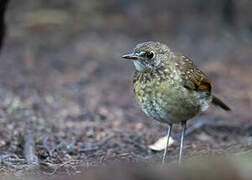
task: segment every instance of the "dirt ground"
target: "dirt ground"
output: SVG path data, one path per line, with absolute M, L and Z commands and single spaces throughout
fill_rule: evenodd
M 34 172 L 45 174 L 56 174 L 60 173 L 75 174 L 87 168 L 99 165 L 104 165 L 116 161 L 143 162 L 159 162 L 162 153 L 152 152 L 147 146 L 166 134 L 166 126 L 146 117 L 135 104 L 132 88 L 132 75 L 134 71 L 133 65 L 122 60 L 120 56 L 131 51 L 138 42 L 153 40 L 161 41 L 192 58 L 212 79 L 214 87 L 213 92 L 222 98 L 232 108 L 232 112 L 227 113 L 212 107 L 205 113 L 190 121 L 189 128 L 203 120 L 207 122 L 216 122 L 219 126 L 207 125 L 190 134 L 185 140 L 185 158 L 213 154 L 238 153 L 250 150 L 252 145 L 252 121 L 251 116 L 252 102 L 251 57 L 252 33 L 240 24 L 235 27 L 226 26 L 216 15 L 204 16 L 196 16 L 193 11 L 186 11 L 177 16 L 173 7 L 166 7 L 166 1 L 162 1 L 157 5 L 151 1 L 134 3 L 134 1 L 87 1 L 75 0 L 71 1 L 61 0 L 50 2 L 26 0 L 26 2 L 12 1 L 9 7 L 7 15 L 8 34 L 0 56 L 0 158 L 1 166 L 0 171 L 3 175 L 11 172 L 19 176 L 30 171 L 31 166 L 27 164 L 24 154 L 25 137 L 29 135 L 33 136 L 39 165 Z M 176 161 L 179 147 L 179 133 L 181 129 L 178 125 L 174 130 L 175 143 L 169 150 L 168 158 L 170 163 Z

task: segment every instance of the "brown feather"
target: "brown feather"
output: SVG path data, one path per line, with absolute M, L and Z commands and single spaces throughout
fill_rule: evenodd
M 185 87 L 192 90 L 208 92 L 210 95 L 211 93 L 211 82 L 205 74 L 200 70 L 197 67 L 192 61 L 192 60 L 187 57 L 183 56 L 181 56 L 180 67 L 181 71 L 185 73 L 184 75 L 184 79 L 186 79 L 184 86 Z M 194 86 L 190 85 L 191 84 L 187 82 L 190 81 L 194 84 Z M 191 86 L 188 86 L 189 85 Z

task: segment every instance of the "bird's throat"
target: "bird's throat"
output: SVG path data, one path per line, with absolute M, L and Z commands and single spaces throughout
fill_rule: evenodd
M 148 68 L 146 66 L 137 60 L 134 60 L 133 62 L 136 69 L 136 70 L 141 72 L 142 71 L 146 70 Z

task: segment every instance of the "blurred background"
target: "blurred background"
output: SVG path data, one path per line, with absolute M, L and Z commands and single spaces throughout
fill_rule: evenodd
M 0 57 L 0 137 L 1 162 L 5 167 L 0 171 L 23 169 L 25 165 L 24 149 L 25 135 L 29 132 L 34 138 L 36 154 L 41 165 L 45 167 L 43 171 L 55 172 L 56 163 L 64 170 L 78 167 L 88 167 L 117 160 L 136 161 L 159 161 L 161 154 L 149 150 L 147 146 L 166 134 L 166 127 L 145 116 L 135 104 L 132 88 L 132 77 L 134 70 L 133 65 L 120 59 L 121 55 L 132 51 L 136 44 L 145 41 L 160 41 L 166 44 L 171 48 L 192 58 L 197 65 L 208 74 L 214 85 L 213 92 L 222 98 L 232 109 L 231 114 L 211 107 L 207 112 L 191 121 L 190 126 L 202 119 L 209 122 L 220 122 L 224 124 L 221 128 L 205 127 L 198 130 L 185 140 L 185 153 L 188 158 L 200 154 L 217 154 L 225 152 L 238 152 L 250 150 L 252 141 L 252 122 L 251 118 L 252 100 L 252 60 L 252 1 L 248 0 L 196 0 L 192 1 L 184 0 L 177 1 L 173 0 L 108 0 L 104 1 L 92 0 L 56 0 L 52 1 L 34 0 L 19 1 L 10 1 L 6 14 L 7 31 Z M 177 159 L 178 145 L 176 133 L 181 131 L 178 126 L 174 136 L 175 142 L 170 149 L 169 154 L 170 163 Z

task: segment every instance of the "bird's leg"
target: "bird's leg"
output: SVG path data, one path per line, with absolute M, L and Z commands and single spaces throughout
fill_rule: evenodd
M 165 149 L 163 154 L 162 163 L 164 166 L 165 161 L 168 148 L 170 136 L 171 135 L 172 125 L 169 124 L 168 126 L 167 139 Z
M 179 159 L 179 163 L 178 161 L 179 165 L 181 165 L 182 155 L 183 149 L 183 145 L 184 139 L 186 128 L 186 121 L 184 121 L 182 122 L 182 126 L 183 130 L 182 128 L 181 139 L 180 146 Z

